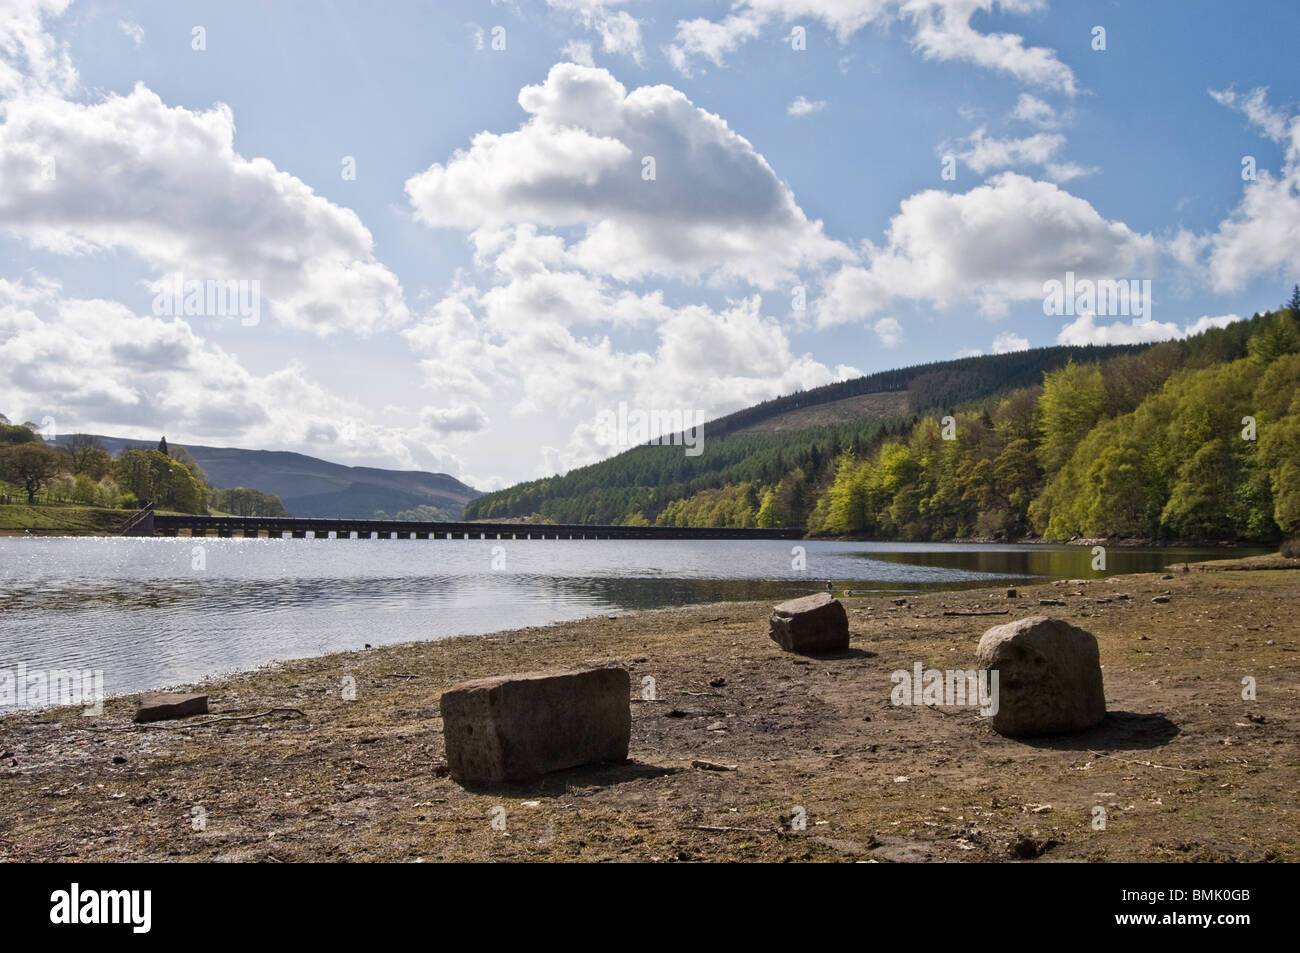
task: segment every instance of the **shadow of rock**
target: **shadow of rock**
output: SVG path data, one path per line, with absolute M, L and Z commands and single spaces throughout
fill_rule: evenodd
M 1179 733 L 1179 728 L 1162 713 L 1136 713 L 1124 711 L 1108 711 L 1102 722 L 1084 731 L 1063 735 L 1049 735 L 1013 739 L 1034 747 L 1062 750 L 1127 750 L 1156 748 L 1165 745 Z
M 821 654 L 807 653 L 799 653 L 800 657 L 821 661 L 853 659 L 864 659 L 877 657 L 877 653 L 855 648 L 851 648 L 843 652 L 838 652 Z
M 456 782 L 467 791 L 478 794 L 495 794 L 514 797 L 555 797 L 564 795 L 572 788 L 613 785 L 636 780 L 655 778 L 676 774 L 683 769 L 649 764 L 630 759 L 623 762 L 614 762 L 583 766 L 550 773 L 531 781 L 515 782 Z

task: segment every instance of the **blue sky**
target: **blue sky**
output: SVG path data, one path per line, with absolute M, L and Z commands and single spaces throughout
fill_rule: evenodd
M 1292 3 L 1069 3 L 1053 0 L 762 0 L 709 4 L 558 0 L 511 3 L 64 3 L 60 0 L 0 0 L 0 411 L 58 429 L 307 452 L 340 462 L 444 470 L 485 489 L 569 468 L 621 449 L 600 441 L 599 415 L 619 407 L 721 414 L 782 393 L 884 368 L 1032 345 L 1162 339 L 1273 307 L 1300 276 L 1300 90 L 1282 38 L 1300 35 L 1300 7 Z M 1045 315 L 1043 283 L 1070 272 L 1084 280 L 1149 279 L 1150 314 Z M 185 280 L 258 282 L 259 319 L 159 313 L 154 282 L 179 272 Z

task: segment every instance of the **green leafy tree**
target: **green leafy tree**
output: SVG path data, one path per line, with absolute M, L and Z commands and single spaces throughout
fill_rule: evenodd
M 1282 532 L 1290 536 L 1300 535 L 1300 353 L 1282 357 L 1264 372 L 1254 396 L 1264 418 L 1260 423 L 1259 446 L 1260 469 L 1267 474 L 1273 503 L 1273 518 Z
M 29 504 L 34 504 L 37 494 L 51 483 L 63 470 L 64 456 L 40 442 L 25 441 L 7 446 L 0 450 L 0 472 L 6 480 L 21 485 L 27 494 Z
M 1271 316 L 1261 329 L 1250 338 L 1248 346 L 1250 355 L 1259 365 L 1268 366 L 1280 357 L 1300 350 L 1300 334 L 1297 330 L 1296 312 L 1285 312 L 1279 311 Z
M 788 511 L 782 503 L 775 489 L 767 489 L 763 495 L 760 507 L 755 518 L 755 524 L 760 528 L 777 528 L 786 526 L 788 522 Z
M 867 522 L 864 493 L 866 479 L 869 475 L 869 466 L 859 463 L 850 452 L 841 456 L 836 465 L 835 476 L 827 494 L 825 512 L 820 518 L 821 531 L 833 535 L 845 535 L 864 532 Z
M 87 475 L 91 481 L 98 482 L 110 471 L 112 463 L 112 457 L 102 446 L 95 436 L 87 434 L 71 434 L 61 445 L 59 449 L 68 455 L 70 462 L 68 469 L 74 475 Z
M 42 442 L 40 437 L 34 425 L 29 424 L 19 425 L 11 425 L 7 419 L 0 415 L 0 445 L 4 445 L 24 443 Z
M 1178 537 L 1197 540 L 1231 538 L 1235 528 L 1229 512 L 1238 468 L 1226 438 L 1221 438 L 1202 444 L 1180 469 L 1179 476 L 1161 515 L 1162 523 Z
M 279 517 L 288 515 L 278 496 L 263 493 L 247 487 L 214 490 L 211 495 L 211 506 L 219 511 L 237 516 L 258 517 Z M 429 507 L 433 512 L 406 511 L 397 514 L 396 519 L 407 521 L 423 521 L 446 518 L 437 508 Z M 389 519 L 389 515 L 376 513 L 375 519 Z
M 172 459 L 186 467 L 200 484 L 209 485 L 208 476 L 189 451 L 184 446 L 172 446 L 164 452 Z
M 156 508 L 187 513 L 199 513 L 205 511 L 206 495 L 205 489 L 185 466 L 158 451 L 126 450 L 114 463 L 114 478 L 121 487 L 141 501 L 152 501 Z
M 1039 401 L 1041 441 L 1040 458 L 1043 469 L 1050 477 L 1063 467 L 1083 437 L 1099 420 L 1105 409 L 1107 398 L 1103 376 L 1097 365 L 1077 365 L 1071 360 L 1065 367 L 1044 375 L 1043 393 Z

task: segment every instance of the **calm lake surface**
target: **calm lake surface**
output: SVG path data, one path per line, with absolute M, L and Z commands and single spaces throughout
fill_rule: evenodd
M 30 669 L 102 669 L 108 696 L 176 685 L 273 661 L 399 642 L 483 633 L 617 612 L 723 601 L 778 600 L 825 589 L 826 579 L 863 594 L 894 594 L 1042 578 L 1093 578 L 1090 549 L 1070 546 L 759 541 L 549 540 L 275 540 L 92 537 L 86 538 L 0 538 L 0 678 L 23 662 Z M 1108 572 L 1155 571 L 1172 563 L 1224 557 L 1223 549 L 1108 549 Z

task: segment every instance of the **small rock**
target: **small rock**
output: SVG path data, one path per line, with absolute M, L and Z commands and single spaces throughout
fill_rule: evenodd
M 727 764 L 699 759 L 694 759 L 691 766 L 702 770 L 717 771 L 737 771 L 738 765 Z
M 1156 604 L 1164 604 L 1170 602 L 1170 597 L 1162 595 L 1161 596 L 1152 597 L 1152 602 Z
M 1040 606 L 1066 606 L 1065 602 L 1061 600 L 1051 599 L 1040 599 L 1039 602 Z
M 1018 591 L 1014 588 L 1008 588 L 1006 591 L 1006 598 L 1012 598 L 1010 599 L 1018 598 Z
M 1010 856 L 1016 859 L 1035 859 L 1059 844 L 1053 840 L 1039 840 L 1028 837 L 1023 837 L 1011 845 L 1009 850 Z
M 726 686 L 727 682 L 725 677 L 718 676 L 712 679 L 708 683 L 710 687 L 718 688 Z
M 127 759 L 121 755 L 112 757 L 112 763 L 118 765 L 127 763 Z
M 208 696 L 199 694 L 149 693 L 141 696 L 134 718 L 135 723 L 142 723 L 193 716 L 208 713 Z

